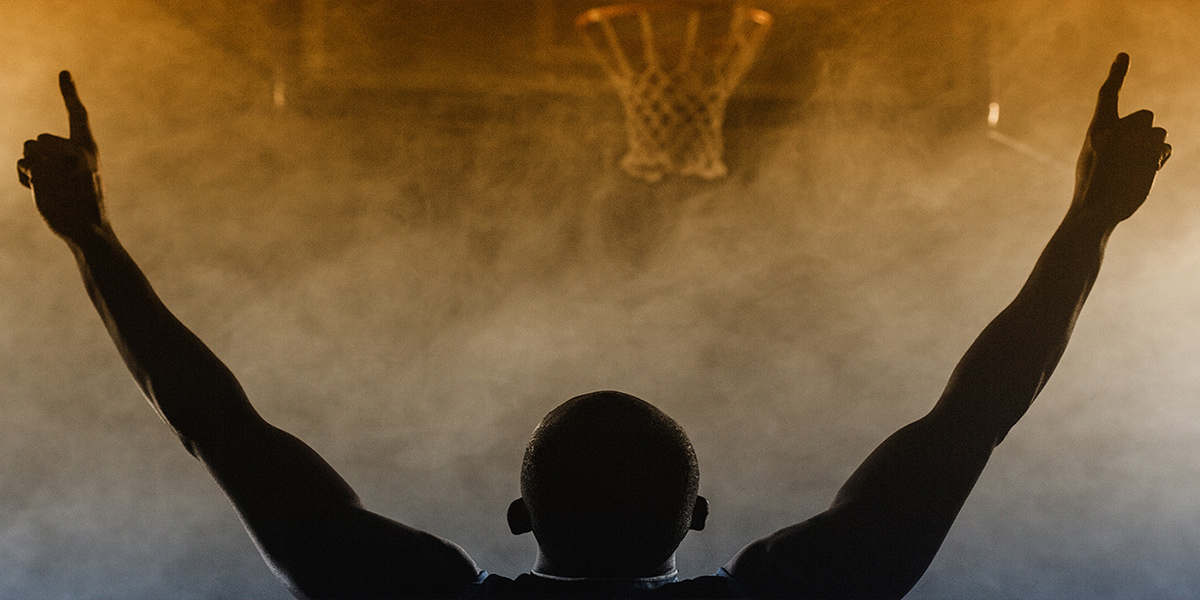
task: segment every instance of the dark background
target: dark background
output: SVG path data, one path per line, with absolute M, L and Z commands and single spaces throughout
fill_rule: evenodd
M 24 138 L 67 129 L 54 77 L 64 67 L 74 72 L 102 151 L 109 216 L 164 299 L 233 369 L 265 418 L 310 442 L 355 486 L 370 509 L 459 542 L 484 569 L 512 576 L 532 565 L 534 540 L 509 535 L 503 520 L 528 434 L 546 411 L 570 396 L 597 389 L 629 391 L 662 407 L 692 433 L 713 515 L 679 550 L 683 576 L 711 573 L 747 542 L 819 512 L 873 445 L 932 406 L 957 359 L 982 327 L 1014 296 L 1069 202 L 1073 163 L 1099 85 L 1118 50 L 1133 55 L 1122 112 L 1151 107 L 1176 148 L 1145 208 L 1114 234 L 1104 270 L 1058 372 L 1032 410 L 1000 447 L 914 597 L 1200 597 L 1200 370 L 1200 222 L 1195 144 L 1200 114 L 1200 4 L 1180 1 L 897 2 L 842 0 L 758 3 L 777 18 L 757 63 L 729 102 L 725 132 L 729 176 L 712 182 L 672 175 L 651 186 L 616 166 L 627 145 L 618 97 L 570 25 L 587 2 L 6 1 L 0 4 L 0 164 L 14 164 Z M 0 597 L 284 597 L 219 491 L 141 399 L 83 293 L 71 254 L 44 226 L 14 174 L 0 200 Z M 1002 109 L 995 130 L 986 121 L 992 101 Z

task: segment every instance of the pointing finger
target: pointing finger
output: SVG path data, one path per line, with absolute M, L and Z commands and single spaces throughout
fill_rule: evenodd
M 1113 63 L 1108 76 L 1100 89 L 1092 125 L 1100 124 L 1105 125 L 1119 120 L 1118 107 L 1118 95 L 1129 66 L 1129 56 L 1124 53 L 1119 53 Z
M 87 112 L 79 98 L 74 81 L 68 71 L 62 71 L 59 75 L 59 83 L 62 96 L 68 112 L 69 122 L 69 135 L 70 139 L 82 145 L 88 150 L 95 151 L 96 147 L 90 130 Z

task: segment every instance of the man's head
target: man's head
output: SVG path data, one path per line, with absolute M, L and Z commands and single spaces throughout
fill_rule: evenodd
M 631 395 L 608 391 L 574 397 L 550 412 L 537 427 L 526 450 L 521 473 L 522 498 L 509 507 L 509 525 L 515 534 L 532 530 L 543 554 L 562 571 L 583 575 L 635 576 L 657 567 L 670 558 L 689 529 L 702 529 L 708 504 L 697 495 L 699 476 L 695 453 L 683 429 L 662 411 Z

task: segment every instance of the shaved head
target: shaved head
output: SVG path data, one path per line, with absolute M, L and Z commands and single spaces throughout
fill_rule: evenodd
M 657 566 L 670 558 L 690 527 L 698 490 L 699 475 L 696 455 L 686 434 L 676 422 L 654 406 L 631 395 L 607 390 L 575 397 L 551 411 L 537 427 L 526 450 L 521 473 L 521 490 L 540 549 L 558 563 L 578 572 L 633 573 Z

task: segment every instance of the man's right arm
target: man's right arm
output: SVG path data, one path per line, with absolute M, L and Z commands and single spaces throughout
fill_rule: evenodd
M 459 586 L 475 578 L 479 570 L 460 548 L 442 539 L 389 520 L 364 509 L 350 486 L 311 447 L 259 417 L 231 371 L 165 307 L 140 269 L 119 242 L 104 214 L 96 148 L 70 76 L 64 72 L 59 80 L 70 119 L 70 139 L 44 134 L 26 143 L 24 158 L 17 164 L 22 184 L 32 187 L 39 212 L 74 253 L 90 297 L 125 362 L 143 393 L 191 454 L 200 460 L 230 499 L 262 554 L 293 592 L 302 597 L 439 597 L 453 595 Z

